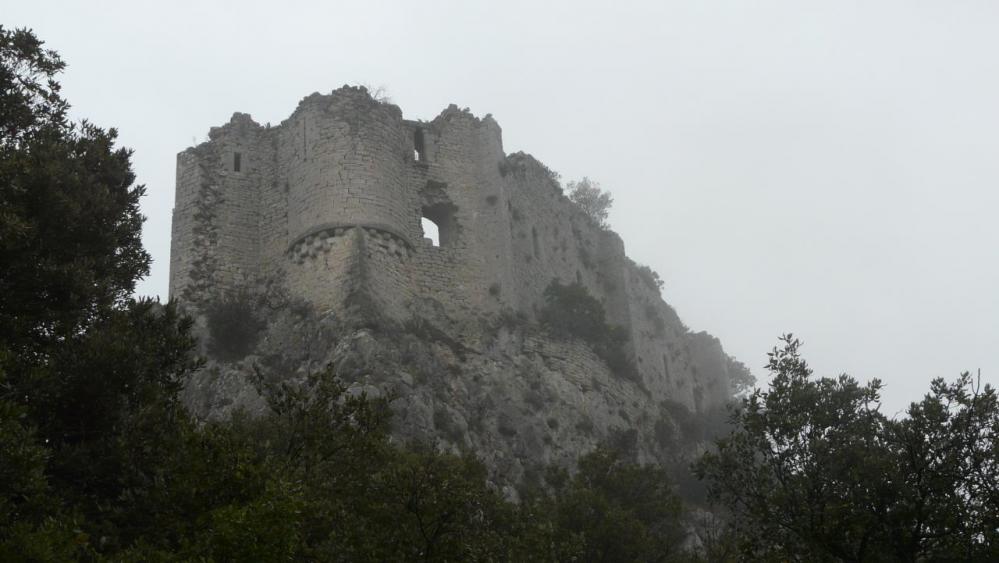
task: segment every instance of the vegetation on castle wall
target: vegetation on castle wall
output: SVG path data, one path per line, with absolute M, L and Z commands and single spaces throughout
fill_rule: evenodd
M 209 355 L 223 362 L 233 362 L 241 360 L 253 351 L 266 324 L 260 316 L 255 298 L 246 290 L 239 290 L 225 294 L 214 300 L 206 301 L 203 308 L 209 335 L 208 350 Z
M 631 337 L 623 327 L 609 324 L 602 304 L 588 292 L 585 286 L 577 282 L 566 285 L 561 284 L 558 280 L 553 280 L 544 292 L 545 304 L 540 313 L 540 320 L 554 336 L 562 338 L 577 338 L 587 343 L 593 350 L 608 366 L 614 375 L 641 384 L 641 378 L 637 368 L 629 356 L 626 346 Z

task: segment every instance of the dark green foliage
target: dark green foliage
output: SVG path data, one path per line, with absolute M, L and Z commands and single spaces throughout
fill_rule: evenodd
M 149 258 L 139 243 L 142 218 L 137 209 L 142 188 L 133 186 L 129 151 L 113 147 L 116 134 L 84 123 L 78 127 L 68 124 L 55 75 L 64 65 L 29 32 L 0 30 L 0 128 L 6 133 L 0 143 L 0 388 L 0 413 L 6 488 L 0 501 L 6 520 L 0 533 L 0 553 L 30 553 L 35 558 L 60 560 L 89 551 L 89 532 L 111 524 L 132 483 L 146 479 L 158 464 L 157 451 L 147 450 L 137 459 L 130 447 L 144 428 L 169 435 L 172 418 L 178 413 L 176 394 L 184 374 L 189 370 L 187 325 L 172 308 L 148 302 L 131 303 L 127 300 L 137 279 L 148 271 Z M 147 444 L 170 443 L 155 435 Z
M 44 469 L 50 453 L 39 442 L 32 427 L 25 423 L 26 409 L 6 400 L 0 399 L 0 484 L 0 546 L 22 543 L 33 531 L 27 522 L 38 522 L 49 508 L 47 500 L 48 484 Z M 0 389 L 7 388 L 6 378 L 0 369 Z M 0 547 L 0 556 L 12 556 L 14 553 L 7 553 Z
M 205 304 L 204 313 L 209 333 L 208 352 L 211 356 L 225 362 L 239 361 L 254 350 L 262 330 L 266 327 L 266 323 L 260 316 L 258 304 L 251 294 L 245 290 L 227 294 L 218 299 Z
M 133 187 L 128 150 L 113 148 L 116 133 L 85 124 L 78 129 L 52 126 L 22 139 L 18 150 L 0 146 L 0 336 L 16 353 L 44 354 L 43 347 L 70 338 L 98 322 L 111 308 L 124 304 L 137 279 L 148 272 L 149 257 L 140 245 L 141 221 L 138 202 L 144 187 Z
M 954 385 L 935 380 L 930 395 L 910 407 L 908 417 L 892 421 L 878 411 L 880 382 L 861 385 L 845 375 L 835 379 L 815 378 L 798 352 L 800 342 L 787 335 L 783 347 L 772 351 L 768 367 L 773 375 L 769 391 L 757 391 L 744 400 L 734 434 L 718 442 L 718 451 L 705 456 L 698 464 L 698 473 L 708 480 L 711 494 L 734 514 L 732 522 L 744 556 L 755 559 L 785 559 L 819 561 L 995 560 L 999 555 L 996 515 L 999 511 L 997 445 L 999 413 L 993 388 L 977 389 L 966 373 Z
M 68 124 L 65 115 L 68 105 L 60 96 L 55 76 L 64 66 L 56 53 L 42 49 L 42 43 L 29 31 L 0 29 L 0 149 L 0 341 L 21 361 L 43 362 L 49 345 L 71 338 L 101 319 L 112 308 L 123 304 L 132 290 L 136 279 L 148 272 L 149 257 L 140 245 L 141 218 L 137 202 L 145 189 L 132 185 L 134 178 L 130 168 L 130 151 L 113 147 L 117 134 L 85 123 L 78 127 Z M 11 367 L 10 377 L 18 378 L 17 368 Z
M 62 127 L 65 123 L 68 104 L 59 96 L 60 86 L 53 77 L 66 66 L 56 53 L 42 48 L 43 43 L 29 30 L 22 29 L 8 30 L 0 26 L 0 133 L 0 148 L 7 150 L 17 150 L 25 140 L 47 127 Z
M 540 502 L 551 515 L 557 531 L 553 547 L 556 560 L 573 560 L 611 562 L 648 561 L 666 561 L 680 554 L 680 544 L 684 536 L 679 499 L 673 494 L 668 477 L 663 470 L 652 466 L 642 466 L 627 462 L 620 451 L 600 449 L 580 459 L 578 474 L 571 479 L 563 474 L 550 474 L 548 480 L 554 491 Z
M 542 321 L 556 336 L 579 338 L 589 343 L 600 343 L 609 338 L 610 327 L 607 326 L 604 308 L 598 300 L 592 297 L 584 286 L 578 283 L 563 285 L 557 280 L 553 280 L 544 293 L 546 302 L 540 316 Z
M 558 280 L 553 280 L 544 293 L 546 301 L 539 318 L 554 336 L 562 338 L 577 338 L 586 342 L 607 365 L 616 376 L 641 384 L 641 379 L 637 369 L 627 352 L 627 345 L 630 340 L 629 334 L 623 327 L 608 324 L 603 306 L 596 298 L 592 297 L 584 286 L 577 282 L 563 286 Z

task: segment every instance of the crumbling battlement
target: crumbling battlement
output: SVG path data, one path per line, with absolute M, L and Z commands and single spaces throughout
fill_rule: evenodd
M 692 354 L 690 333 L 628 258 L 619 235 L 598 227 L 564 196 L 548 168 L 529 155 L 504 153 L 500 126 L 489 116 L 480 119 L 453 104 L 430 122 L 406 120 L 397 106 L 374 100 L 364 88 L 344 87 L 327 95 L 313 94 L 303 99 L 290 117 L 277 126 L 260 126 L 246 114 L 235 113 L 228 124 L 210 129 L 209 141 L 178 154 L 177 185 L 172 232 L 170 295 L 192 303 L 237 289 L 260 278 L 280 279 L 292 295 L 306 299 L 322 311 L 342 311 L 352 290 L 363 285 L 386 316 L 405 321 L 417 300 L 434 299 L 454 318 L 467 318 L 511 309 L 533 319 L 543 303 L 543 292 L 553 279 L 581 283 L 606 306 L 609 321 L 626 327 L 631 335 L 630 350 L 648 392 L 699 409 L 725 400 L 732 395 L 724 365 L 706 365 L 725 357 L 715 339 L 698 343 L 712 353 Z M 439 247 L 423 237 L 421 219 L 430 219 L 439 227 Z

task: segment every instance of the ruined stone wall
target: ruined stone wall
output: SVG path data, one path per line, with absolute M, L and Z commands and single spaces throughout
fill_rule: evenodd
M 197 295 L 210 291 L 223 292 L 239 288 L 261 270 L 260 247 L 263 233 L 260 228 L 261 194 L 270 192 L 274 172 L 268 133 L 246 115 L 236 113 L 228 125 L 211 129 L 209 142 L 178 154 L 176 203 L 173 213 L 173 243 L 171 251 L 171 296 L 179 295 L 187 287 Z
M 444 234 L 439 248 L 422 243 L 417 253 L 416 277 L 425 296 L 435 298 L 458 314 L 499 309 L 502 284 L 510 271 L 508 247 L 509 234 L 504 227 L 500 206 L 494 202 L 502 199 L 501 180 L 497 166 L 503 157 L 500 128 L 490 116 L 480 120 L 452 105 L 430 123 L 410 123 L 411 131 L 422 136 L 425 149 L 421 159 L 414 162 L 411 189 L 420 197 L 411 219 L 418 225 L 424 214 L 436 222 Z
M 276 280 L 323 312 L 343 311 L 351 296 L 362 290 L 388 317 L 405 321 L 418 303 L 433 302 L 453 319 L 467 319 L 512 310 L 534 319 L 544 302 L 543 292 L 553 280 L 581 283 L 604 304 L 610 322 L 629 329 L 629 351 L 640 371 L 642 387 L 655 396 L 667 396 L 692 408 L 707 408 L 729 398 L 725 358 L 716 341 L 693 336 L 626 256 L 623 242 L 615 233 L 599 228 L 565 197 L 550 171 L 528 154 L 504 154 L 500 127 L 489 115 L 481 119 L 452 105 L 430 122 L 405 121 L 398 107 L 372 99 L 364 89 L 345 87 L 328 95 L 314 94 L 303 99 L 292 115 L 278 126 L 261 126 L 243 114 L 235 114 L 228 125 L 212 129 L 209 141 L 179 154 L 170 283 L 171 296 L 194 300 L 256 283 L 261 279 Z M 441 227 L 441 246 L 434 246 L 422 236 L 421 217 L 429 217 Z
M 192 277 L 196 270 L 194 262 L 202 256 L 204 242 L 202 233 L 198 232 L 202 227 L 197 225 L 198 205 L 206 205 L 203 201 L 204 194 L 198 193 L 208 184 L 205 171 L 200 164 L 200 157 L 194 153 L 196 149 L 189 149 L 177 155 L 175 204 L 172 213 L 170 270 L 169 281 L 169 289 L 171 297 L 180 297 L 193 282 Z

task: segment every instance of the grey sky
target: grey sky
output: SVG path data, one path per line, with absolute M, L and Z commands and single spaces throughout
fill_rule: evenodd
M 354 82 L 386 87 L 407 118 L 430 120 L 450 103 L 495 116 L 503 128 L 506 152 L 528 151 L 570 180 L 589 175 L 614 193 L 611 221 L 633 258 L 658 270 L 666 282 L 664 295 L 693 330 L 708 330 L 761 378 L 765 355 L 781 332 L 792 331 L 806 342 L 805 355 L 821 376 L 847 372 L 863 380 L 877 376 L 886 382 L 885 410 L 895 413 L 927 390 L 930 379 L 981 368 L 984 381 L 999 382 L 999 5 L 994 1 L 735 2 L 433 2 L 30 2 L 2 0 L 3 25 L 31 27 L 70 64 L 61 82 L 77 116 L 120 129 L 122 145 L 134 148 L 138 179 L 147 185 L 145 242 L 155 262 L 139 293 L 166 296 L 175 155 L 240 110 L 262 123 L 285 120 L 303 96 Z

